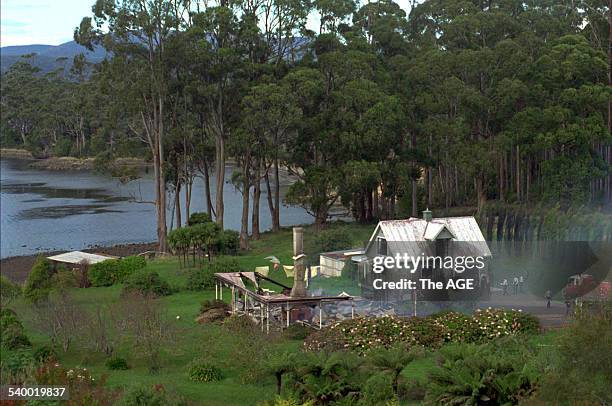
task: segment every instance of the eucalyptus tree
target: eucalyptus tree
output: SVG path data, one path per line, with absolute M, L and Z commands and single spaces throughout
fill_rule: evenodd
M 155 204 L 157 216 L 157 237 L 160 251 L 167 251 L 166 233 L 166 181 L 164 173 L 165 152 L 164 154 L 167 116 L 166 110 L 168 95 L 167 89 L 168 71 L 166 61 L 170 52 L 167 46 L 168 39 L 183 26 L 188 11 L 185 2 L 180 0 L 150 0 L 146 1 L 128 0 L 110 1 L 100 0 L 92 7 L 93 17 L 85 17 L 75 32 L 75 40 L 91 50 L 95 44 L 100 44 L 113 54 L 113 64 L 121 62 L 120 78 L 125 84 L 123 97 L 130 98 L 131 113 L 140 118 L 140 129 L 148 146 L 153 159 L 155 194 Z

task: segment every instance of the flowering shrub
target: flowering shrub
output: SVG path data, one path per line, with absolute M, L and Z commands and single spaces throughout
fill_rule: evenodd
M 327 328 L 313 334 L 305 341 L 306 350 L 322 350 L 331 351 L 345 349 L 355 351 L 364 355 L 370 348 L 381 346 L 387 347 L 397 342 L 405 343 L 407 347 L 418 346 L 435 347 L 443 343 L 443 329 L 430 319 L 416 318 L 403 318 L 392 316 L 385 316 L 377 318 L 373 317 L 359 318 L 336 323 Z
M 422 318 L 417 317 L 407 318 L 392 316 L 358 318 L 335 323 L 328 327 L 310 335 L 304 342 L 305 348 L 312 351 L 324 351 L 351 350 L 363 355 L 371 348 L 382 346 L 387 347 L 398 342 L 405 344 L 407 349 L 411 347 L 418 346 L 429 348 L 438 348 L 445 342 L 462 342 L 471 343 L 484 341 L 517 333 L 536 332 L 539 327 L 537 318 L 521 311 L 494 309 L 477 310 L 472 317 L 456 312 L 445 312 Z
M 105 378 L 97 380 L 93 377 L 86 368 L 75 368 L 67 370 L 58 363 L 53 361 L 48 361 L 35 371 L 35 380 L 38 385 L 55 385 L 67 387 L 70 399 L 67 403 L 69 405 L 94 405 L 98 406 L 113 405 L 119 397 L 120 392 L 116 390 L 111 390 L 105 387 Z
M 539 326 L 537 319 L 533 316 L 525 314 L 521 311 L 496 309 L 488 308 L 483 310 L 477 309 L 472 317 L 476 325 L 478 334 L 477 339 L 484 340 L 497 338 L 515 333 L 534 332 L 538 330 Z

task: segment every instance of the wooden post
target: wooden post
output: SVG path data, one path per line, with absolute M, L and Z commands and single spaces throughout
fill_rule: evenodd
M 235 308 L 235 289 L 233 285 L 231 288 L 232 297 L 231 302 L 232 313 L 234 314 L 236 309 Z
M 354 311 L 355 307 L 354 303 L 354 299 L 351 299 L 351 319 L 354 319 Z
M 269 304 L 267 304 L 266 307 L 266 333 L 269 334 Z
M 289 303 L 288 301 L 286 305 L 287 307 L 287 311 L 286 309 L 287 317 L 287 328 L 289 327 L 290 323 L 290 312 Z
M 264 304 L 262 303 L 260 303 L 260 318 L 261 330 L 263 333 L 264 329 L 264 321 L 263 308 Z
M 223 300 L 223 283 L 221 283 L 220 286 L 220 300 Z
M 219 299 L 218 295 L 218 291 L 219 285 L 217 281 L 215 283 L 215 300 L 218 300 Z
M 319 328 L 322 329 L 322 302 L 320 302 L 319 305 Z

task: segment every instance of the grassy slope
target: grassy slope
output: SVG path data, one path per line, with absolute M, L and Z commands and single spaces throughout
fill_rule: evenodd
M 229 334 L 220 325 L 200 325 L 194 322 L 202 300 L 214 299 L 214 291 L 196 292 L 184 290 L 186 283 L 186 270 L 180 268 L 176 257 L 148 262 L 148 269 L 156 271 L 175 288 L 182 290 L 160 300 L 178 331 L 176 343 L 163 354 L 163 368 L 155 375 L 150 374 L 144 360 L 139 359 L 128 343 L 120 345 L 115 351 L 116 355 L 126 358 L 132 369 L 125 371 L 110 371 L 104 366 L 106 356 L 75 346 L 66 353 L 59 352 L 60 362 L 68 368 L 77 366 L 87 368 L 96 376 L 106 375 L 108 384 L 125 388 L 137 385 L 151 386 L 160 382 L 168 390 L 178 393 L 198 403 L 209 406 L 222 405 L 252 405 L 263 399 L 272 398 L 275 392 L 275 385 L 272 377 L 258 383 L 242 383 L 239 377 L 245 360 L 237 359 L 236 354 L 240 353 L 243 342 Z M 255 266 L 270 265 L 265 256 L 275 255 L 285 264 L 291 263 L 292 237 L 290 228 L 275 234 L 264 233 L 261 240 L 252 242 L 251 251 L 236 257 L 244 270 L 253 270 Z M 217 383 L 200 383 L 189 381 L 186 372 L 186 365 L 194 359 L 205 357 L 220 366 L 227 378 Z M 110 304 L 119 300 L 121 285 L 101 288 L 74 289 L 72 295 L 79 304 L 91 308 L 100 303 Z M 34 345 L 49 344 L 48 339 L 35 331 L 27 306 L 17 305 Z M 346 225 L 357 246 L 369 237 L 373 226 Z M 270 344 L 275 351 L 298 350 L 302 343 L 298 341 L 270 337 Z M 275 279 L 290 286 L 293 282 L 280 271 L 270 275 Z M 307 228 L 306 238 L 313 235 L 315 229 Z M 227 291 L 223 298 L 228 299 L 230 295 Z

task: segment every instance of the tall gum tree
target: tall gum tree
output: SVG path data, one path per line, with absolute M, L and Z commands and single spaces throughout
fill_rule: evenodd
M 129 0 L 112 1 L 98 0 L 92 8 L 93 17 L 85 17 L 75 32 L 75 41 L 91 49 L 97 44 L 104 46 L 116 58 L 126 63 L 126 69 L 121 72 L 124 77 L 117 79 L 130 80 L 128 97 L 138 95 L 131 101 L 134 110 L 141 119 L 142 130 L 153 159 L 158 247 L 160 251 L 167 251 L 166 196 L 166 187 L 164 171 L 164 145 L 167 93 L 166 82 L 168 77 L 166 62 L 168 50 L 165 45 L 169 37 L 179 30 L 187 12 L 184 1 L 176 0 L 151 0 L 147 1 Z

